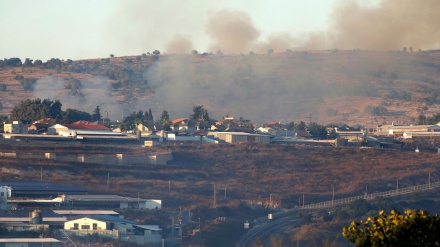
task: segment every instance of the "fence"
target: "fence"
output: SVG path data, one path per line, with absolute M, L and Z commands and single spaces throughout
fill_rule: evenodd
M 338 205 L 348 204 L 349 203 L 359 199 L 372 200 L 377 198 L 388 197 L 406 194 L 422 191 L 428 190 L 434 188 L 440 187 L 440 180 L 439 182 L 435 182 L 414 186 L 387 191 L 368 194 L 363 195 L 359 196 L 345 198 L 328 201 L 300 206 L 299 209 L 309 209 L 326 208 Z

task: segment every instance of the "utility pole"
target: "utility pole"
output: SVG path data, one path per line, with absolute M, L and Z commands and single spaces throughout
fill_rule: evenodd
M 368 185 L 366 185 L 365 198 L 367 198 L 368 192 Z
M 428 181 L 428 188 L 431 188 L 430 178 L 430 174 L 429 172 Z
M 214 208 L 216 208 L 216 185 L 214 181 Z
M 397 193 L 399 189 L 399 183 L 397 178 L 396 181 L 396 183 Z
M 333 190 L 332 197 L 332 206 L 334 203 L 334 194 L 335 194 L 334 190 L 334 186 L 332 184 L 332 192 Z
M 303 195 L 303 208 L 305 204 L 304 201 L 304 193 Z
M 109 186 L 109 174 L 108 172 L 107 181 L 107 189 Z
M 305 117 L 309 119 L 309 125 L 312 121 L 312 119 L 313 113 L 312 113 L 309 115 Z
M 170 194 L 170 181 L 169 179 L 168 186 L 169 192 Z
M 40 166 L 40 181 L 42 181 L 43 175 L 42 170 L 42 166 Z
M 227 185 L 225 185 L 224 194 L 224 199 L 228 198 L 227 197 Z

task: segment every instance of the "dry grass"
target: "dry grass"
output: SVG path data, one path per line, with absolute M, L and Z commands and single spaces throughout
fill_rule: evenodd
M 400 188 L 417 184 L 426 183 L 429 172 L 433 181 L 437 181 L 440 175 L 440 155 L 428 153 L 417 153 L 394 150 L 294 146 L 272 145 L 196 145 L 168 146 L 173 152 L 174 160 L 165 166 L 157 165 L 127 165 L 123 166 L 111 165 L 95 165 L 79 163 L 67 164 L 44 160 L 19 160 L 2 158 L 2 180 L 40 180 L 40 166 L 44 171 L 44 178 L 52 182 L 78 184 L 98 193 L 115 193 L 136 197 L 139 192 L 141 197 L 163 199 L 165 207 L 175 207 L 180 205 L 189 208 L 199 206 L 213 206 L 213 183 L 216 182 L 218 205 L 225 205 L 244 200 L 256 202 L 266 202 L 271 194 L 276 202 L 286 207 L 292 207 L 298 203 L 298 198 L 305 194 L 306 203 L 328 200 L 331 196 L 333 186 L 336 194 L 336 198 L 363 193 L 367 184 L 369 192 L 389 190 L 394 188 L 398 178 Z M 107 174 L 110 174 L 110 188 L 106 187 Z M 20 145 L 20 150 L 30 150 Z M 226 200 L 223 196 L 226 187 Z M 62 152 L 61 147 L 57 152 Z

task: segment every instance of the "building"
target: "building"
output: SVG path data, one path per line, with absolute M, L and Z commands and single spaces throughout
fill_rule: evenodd
M 131 209 L 148 209 L 152 210 L 161 208 L 161 200 L 147 199 L 138 198 L 124 197 L 116 195 L 66 195 L 65 200 L 66 206 L 70 206 L 74 208 L 108 208 Z
M 211 136 L 215 139 L 218 139 L 228 143 L 270 143 L 270 136 L 268 135 L 257 134 L 253 134 L 242 132 L 208 132 L 208 137 Z
M 56 239 L 52 238 L 1 238 L 0 241 L 0 246 L 3 247 L 42 247 L 40 246 L 49 247 L 59 247 L 64 246 L 64 243 Z
M 336 128 L 336 132 L 339 138 L 345 139 L 351 142 L 360 142 L 365 141 L 367 136 L 366 132 L 362 131 L 363 130 L 357 131 L 341 131 Z
M 409 126 L 390 126 L 388 129 L 388 134 L 391 135 L 403 135 L 404 132 L 426 132 L 431 131 L 433 132 L 440 131 L 440 126 L 436 125 L 411 125 Z
M 13 121 L 13 123 L 11 124 L 4 124 L 4 133 L 19 134 L 26 134 L 28 133 L 28 129 L 27 125 L 22 123 L 18 121 Z
M 141 132 L 142 134 L 147 133 L 152 133 L 155 129 L 153 124 L 149 124 L 139 123 L 136 128 L 136 130 Z
M 112 216 L 119 217 L 123 218 L 123 216 L 119 213 L 115 211 L 111 210 L 53 210 L 53 212 L 57 214 L 65 217 L 68 219 L 77 218 L 86 216 L 91 215 L 107 215 Z
M 77 123 L 73 124 L 65 124 L 63 125 L 57 124 L 48 128 L 47 133 L 47 134 L 52 135 L 60 135 L 60 131 L 65 136 L 66 136 L 66 132 L 68 136 L 72 136 L 72 132 L 75 131 L 79 136 L 80 132 L 83 135 L 89 134 L 90 135 L 111 135 L 115 133 L 110 129 L 104 125 L 85 123 L 87 124 L 81 123 Z
M 48 128 L 52 125 L 48 124 L 42 123 L 33 123 L 35 124 L 31 124 L 28 128 L 28 133 L 31 134 L 39 134 L 46 133 Z
M 96 234 L 121 240 L 122 241 L 131 242 L 146 246 L 162 246 L 162 230 L 156 225 L 139 225 L 134 222 L 117 217 L 102 215 L 90 215 L 92 216 L 83 217 L 65 222 L 64 224 L 64 228 L 68 233 L 79 235 L 92 234 Z
M 172 132 L 177 133 L 191 133 L 196 131 L 199 130 L 198 125 L 195 121 L 191 120 L 189 120 L 186 118 L 179 118 L 171 121 L 172 123 L 171 128 Z
M 424 132 L 404 132 L 402 136 L 405 139 L 411 139 L 415 137 L 430 138 L 436 138 L 440 137 L 440 132 L 428 131 Z
M 62 194 L 87 194 L 88 190 L 84 188 L 79 186 L 69 185 L 57 185 L 45 182 L 38 182 L 34 181 L 26 182 L 19 182 L 16 181 L 12 182 L 1 182 L 0 185 L 7 186 L 11 188 L 11 198 L 18 197 L 28 197 L 33 198 L 37 197 L 41 198 L 50 197 L 56 197 Z
M 8 209 L 7 205 L 7 201 L 11 196 L 11 188 L 7 186 L 0 186 L 0 210 L 6 210 Z
M 57 214 L 51 210 L 35 210 L 33 211 L 24 209 L 22 210 L 4 210 L 0 211 L 0 226 L 4 227 L 10 231 L 35 231 L 41 228 L 49 228 L 49 226 L 62 226 L 68 220 L 64 216 Z

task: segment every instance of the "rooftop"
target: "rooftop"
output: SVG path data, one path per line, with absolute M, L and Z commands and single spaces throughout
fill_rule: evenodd
M 124 197 L 117 195 L 66 195 L 66 200 L 68 201 L 72 201 L 93 202 L 139 202 L 144 202 L 148 199 L 136 198 Z
M 3 185 L 11 187 L 13 192 L 16 191 L 49 191 L 70 192 L 84 192 L 84 193 L 88 192 L 88 190 L 82 187 L 73 185 L 59 185 L 43 182 L 32 181 L 24 182 L 19 182 L 16 181 L 12 182 L 0 182 L 0 185 Z
M 0 241 L 0 243 L 59 243 L 62 242 L 58 240 L 53 238 L 1 238 Z
M 71 185 L 59 185 L 43 182 L 36 182 L 32 181 L 26 182 L 17 182 L 13 181 L 15 182 L 0 182 L 0 185 L 5 185 L 11 187 L 13 191 L 21 190 L 32 191 L 60 191 L 67 192 L 76 191 L 87 192 L 87 189 L 83 188 L 79 186 Z

